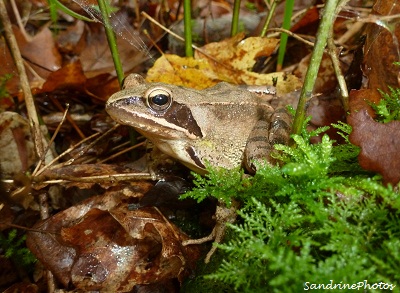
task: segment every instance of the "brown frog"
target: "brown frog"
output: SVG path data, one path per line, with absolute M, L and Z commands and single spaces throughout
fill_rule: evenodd
M 166 154 L 178 160 L 192 170 L 200 174 L 206 174 L 205 164 L 231 169 L 239 166 L 243 163 L 252 173 L 255 169 L 254 161 L 262 159 L 273 162 L 270 153 L 274 144 L 279 143 L 286 144 L 289 138 L 290 120 L 288 113 L 283 108 L 275 110 L 269 103 L 276 97 L 274 89 L 270 87 L 252 87 L 248 90 L 223 82 L 204 90 L 198 90 L 161 83 L 147 83 L 140 75 L 132 74 L 125 78 L 123 89 L 110 97 L 106 105 L 106 110 L 111 117 L 119 123 L 131 126 L 154 143 L 156 147 Z M 215 238 L 215 242 L 220 242 L 223 236 L 225 223 L 234 221 L 236 214 L 234 203 L 232 208 L 217 207 L 217 225 L 210 236 L 201 239 L 185 241 L 184 245 L 201 243 Z M 205 261 L 208 261 L 213 251 L 210 251 Z

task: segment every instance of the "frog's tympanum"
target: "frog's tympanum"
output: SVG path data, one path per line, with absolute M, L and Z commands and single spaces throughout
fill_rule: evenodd
M 244 164 L 250 171 L 255 169 L 253 164 L 255 160 L 266 159 L 271 162 L 270 151 L 274 143 L 286 143 L 289 138 L 288 114 L 281 109 L 275 111 L 269 102 L 276 95 L 272 88 L 262 88 L 262 95 L 253 87 L 251 91 L 223 82 L 204 90 L 197 90 L 161 83 L 146 83 L 140 75 L 132 74 L 125 79 L 124 88 L 110 97 L 106 105 L 106 109 L 110 116 L 119 123 L 131 126 L 150 140 L 163 152 L 178 160 L 197 173 L 204 174 L 206 162 L 211 165 L 231 169 Z M 217 206 L 217 223 L 216 227 L 211 235 L 202 239 L 190 240 L 183 244 L 195 244 L 214 239 L 218 242 L 223 236 L 224 226 L 223 221 L 234 221 L 236 212 L 233 208 L 229 209 Z M 208 261 L 213 251 L 211 251 L 205 260 Z

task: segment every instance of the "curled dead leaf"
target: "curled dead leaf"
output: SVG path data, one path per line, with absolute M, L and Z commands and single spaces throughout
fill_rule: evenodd
M 56 277 L 65 286 L 71 285 L 82 290 L 99 290 L 103 292 L 130 292 L 134 286 L 141 284 L 151 284 L 177 278 L 180 282 L 189 272 L 199 255 L 196 247 L 185 247 L 181 245 L 181 241 L 189 238 L 168 221 L 157 209 L 152 207 L 130 210 L 128 204 L 137 201 L 137 195 L 143 193 L 152 186 L 149 182 L 148 186 L 128 186 L 114 191 L 110 190 L 106 195 L 94 197 L 59 213 L 34 227 L 43 231 L 42 233 L 34 232 L 28 232 L 27 245 L 37 257 Z
M 367 109 L 363 109 L 358 111 L 353 111 L 348 118 L 348 123 L 352 126 L 353 130 L 349 138 L 352 143 L 360 147 L 361 151 L 358 158 L 360 164 L 364 169 L 380 173 L 383 177 L 383 182 L 395 185 L 399 182 L 400 178 L 400 121 L 394 121 L 384 124 L 374 121 L 368 113 Z

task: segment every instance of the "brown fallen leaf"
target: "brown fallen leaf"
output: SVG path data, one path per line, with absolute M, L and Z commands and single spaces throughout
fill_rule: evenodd
M 83 49 L 80 53 L 80 60 L 82 63 L 82 67 L 87 78 L 92 78 L 98 75 L 106 73 L 115 73 L 114 65 L 109 47 L 106 38 L 103 26 L 99 23 L 91 23 L 86 25 L 85 33 L 83 38 L 85 43 Z M 116 14 L 115 21 L 119 22 L 118 27 L 121 26 L 127 30 L 127 36 L 120 37 L 118 31 L 116 35 L 118 50 L 124 72 L 128 72 L 133 70 L 138 65 L 148 58 L 145 50 L 141 51 L 131 44 L 137 42 L 131 39 L 138 34 L 137 33 L 128 22 L 130 17 L 124 11 L 120 10 Z
M 348 118 L 348 123 L 352 126 L 353 130 L 349 138 L 352 143 L 360 147 L 361 151 L 358 158 L 360 164 L 364 169 L 380 173 L 383 177 L 384 183 L 389 183 L 396 185 L 400 179 L 400 121 L 393 121 L 385 124 L 374 121 L 368 112 L 367 107 L 356 111 L 352 111 Z
M 16 283 L 11 286 L 2 292 L 5 293 L 11 293 L 18 292 L 29 293 L 33 293 L 40 292 L 38 286 L 35 284 L 30 283 L 26 282 L 19 282 L 21 283 Z
M 388 91 L 388 86 L 395 87 L 399 87 L 399 70 L 398 66 L 393 64 L 395 61 L 399 61 L 399 57 L 398 53 L 399 47 L 398 41 L 400 37 L 400 27 L 398 24 L 398 20 L 396 17 L 381 22 L 384 24 L 372 23 L 368 23 L 364 60 L 365 64 L 363 70 L 364 74 L 368 79 L 368 88 L 375 89 L 379 88 L 384 91 Z M 400 13 L 400 6 L 397 0 L 377 0 L 373 7 L 373 14 L 378 16 L 394 16 Z M 388 30 L 392 27 L 393 31 Z
M 177 227 L 169 222 L 157 209 L 152 207 L 130 210 L 128 206 L 153 185 L 148 182 L 148 186 L 126 186 L 120 189 L 112 189 L 103 196 L 93 197 L 79 204 L 61 212 L 33 227 L 43 233 L 29 232 L 27 238 L 27 245 L 42 263 L 66 287 L 72 285 L 76 288 L 83 290 L 99 290 L 103 292 L 130 292 L 134 286 L 141 284 L 152 284 L 176 278 L 180 281 L 190 272 L 199 256 L 198 248 L 181 246 L 182 241 L 188 239 Z
M 43 92 L 51 92 L 57 89 L 75 89 L 83 91 L 84 86 L 86 81 L 86 78 L 82 69 L 81 63 L 78 61 L 76 62 L 70 63 L 56 71 L 55 71 L 50 74 L 40 90 L 36 93 Z
M 62 63 L 62 58 L 56 46 L 51 30 L 46 25 L 40 29 L 38 33 L 29 40 L 26 40 L 18 27 L 14 27 L 14 33 L 20 48 L 22 56 L 26 59 L 29 65 L 39 76 L 45 80 L 50 73 L 60 68 Z M 40 86 L 43 80 L 38 80 L 33 75 L 31 78 L 31 86 L 33 81 L 36 81 L 35 86 Z
M 2 150 L 0 153 L 0 172 L 4 176 L 10 177 L 20 172 L 25 172 L 32 166 L 36 159 L 36 156 L 33 141 L 29 127 L 29 121 L 17 113 L 5 111 L 0 114 L 0 149 Z

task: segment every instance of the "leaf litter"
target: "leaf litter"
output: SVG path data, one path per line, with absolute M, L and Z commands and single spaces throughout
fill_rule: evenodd
M 151 288 L 179 288 L 178 283 L 191 274 L 200 255 L 197 246 L 181 247 L 180 242 L 188 237 L 169 220 L 177 211 L 160 210 L 147 205 L 138 209 L 131 209 L 154 185 L 148 181 L 136 181 L 130 184 L 120 182 L 111 176 L 120 173 L 144 172 L 131 167 L 122 170 L 114 167 L 131 160 L 130 154 L 125 154 L 113 160 L 110 168 L 98 162 L 120 150 L 130 131 L 121 126 L 112 134 L 107 134 L 94 144 L 84 141 L 78 145 L 81 138 L 71 127 L 65 126 L 60 132 L 52 151 L 56 154 L 68 151 L 59 162 L 37 177 L 24 176 L 23 180 L 14 179 L 16 183 L 6 188 L 17 197 L 8 196 L 0 213 L 12 211 L 16 206 L 20 208 L 19 213 L 30 213 L 36 223 L 33 228 L 42 230 L 40 234 L 32 230 L 28 235 L 28 246 L 47 269 L 51 270 L 65 289 L 71 286 L 85 290 L 105 290 L 129 292 L 133 288 L 156 286 Z M 105 100 L 119 88 L 101 25 L 65 18 L 63 22 L 67 28 L 53 35 L 49 26 L 37 21 L 27 22 L 33 38 L 25 39 L 19 26 L 14 28 L 21 50 L 26 58 L 31 74 L 30 84 L 37 97 L 38 106 L 42 114 L 64 114 L 55 106 L 54 98 L 62 104 L 71 103 L 71 117 L 90 116 L 77 123 L 86 138 L 96 132 L 103 133 L 113 125 L 103 110 Z M 161 81 L 185 86 L 205 88 L 221 81 L 243 84 L 275 84 L 281 95 L 292 94 L 300 88 L 307 65 L 310 48 L 293 40 L 289 44 L 288 55 L 296 55 L 285 64 L 288 72 L 253 72 L 262 59 L 263 67 L 275 58 L 279 39 L 237 36 L 205 45 L 192 60 L 172 54 L 163 54 L 150 69 L 146 61 L 154 59 L 149 52 L 150 42 L 136 27 L 147 27 L 154 40 L 162 39 L 162 32 L 145 21 L 138 22 L 139 16 L 132 17 L 133 8 L 128 5 L 115 13 L 113 25 L 119 38 L 118 44 L 125 72 L 147 72 L 147 81 Z M 354 128 L 349 140 L 361 148 L 359 162 L 363 168 L 381 174 L 385 183 L 398 184 L 400 177 L 398 120 L 384 124 L 375 121 L 372 109 L 363 100 L 377 103 L 381 97 L 375 89 L 387 91 L 389 86 L 398 87 L 398 68 L 391 63 L 398 60 L 398 29 L 390 30 L 393 19 L 381 24 L 377 21 L 368 24 L 363 63 L 359 60 L 351 66 L 352 59 L 351 49 L 356 47 L 357 39 L 344 44 L 343 69 L 363 68 L 363 94 L 358 93 L 359 87 L 354 87 L 350 97 L 351 107 L 347 122 Z M 321 126 L 345 119 L 345 113 L 341 112 L 334 75 L 328 57 L 319 70 L 321 80 L 309 110 L 313 117 L 310 125 Z M 51 217 L 39 222 L 39 206 L 38 195 L 43 192 L 49 192 L 53 201 L 50 205 Z M 396 15 L 398 7 L 393 1 L 375 1 L 374 13 L 380 15 Z M 303 18 L 293 30 L 313 35 L 318 23 L 318 17 Z M 17 104 L 6 104 L 2 110 L 13 111 L 23 100 L 18 91 L 18 82 L 16 77 L 6 85 L 10 94 L 17 97 Z M 1 65 L 0 74 L 15 73 L 10 54 L 2 42 Z M 101 18 L 88 1 L 75 1 L 98 22 Z M 110 180 L 91 183 L 79 182 L 79 177 L 109 175 Z M 31 226 L 27 221 L 6 216 L 9 223 Z M 16 145 L 24 145 L 29 135 L 13 137 Z M 29 165 L 12 172 L 17 173 L 34 167 L 33 161 L 28 161 Z M 361 81 L 360 73 L 353 69 L 350 73 Z M 18 146 L 20 161 L 26 161 Z M 4 145 L 4 154 L 13 147 Z M 8 232 L 7 225 L 2 228 L 2 233 Z M 318 11 L 314 6 L 306 11 Z M 10 284 L 4 283 L 1 288 L 7 288 Z M 176 20 L 172 19 L 163 20 L 171 23 Z M 9 171 L 2 170 L 3 177 Z M 180 191 L 171 195 L 177 197 Z

